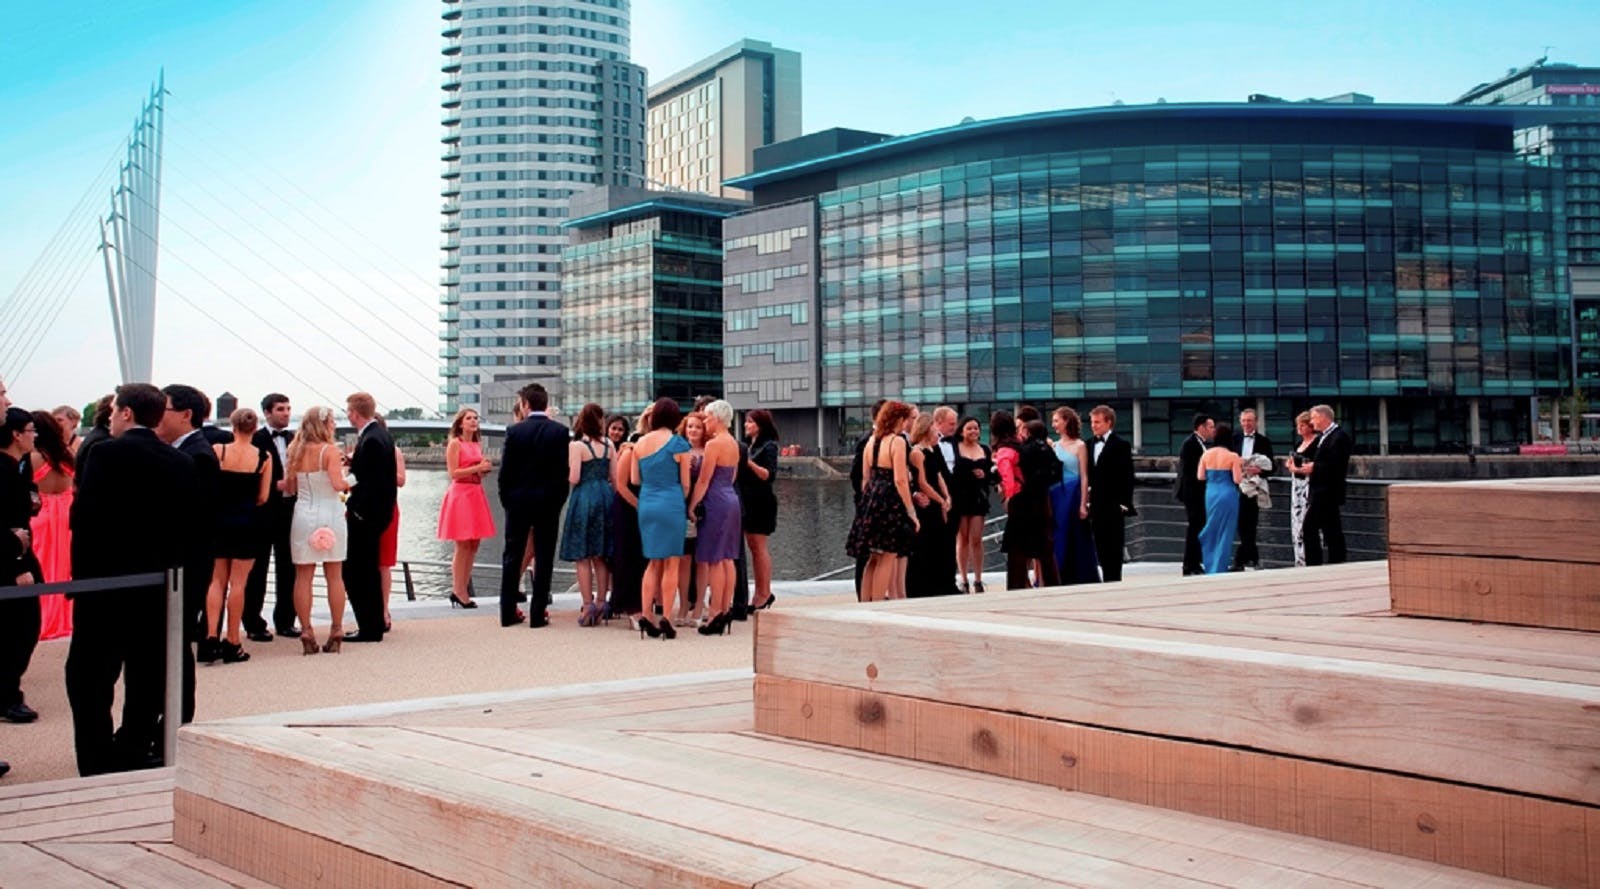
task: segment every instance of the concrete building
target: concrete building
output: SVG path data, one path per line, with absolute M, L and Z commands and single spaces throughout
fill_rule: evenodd
M 562 326 L 565 388 L 555 403 L 572 416 L 587 402 L 599 403 L 609 412 L 636 415 L 657 398 L 671 397 L 688 407 L 697 396 L 723 392 L 722 288 L 723 284 L 722 219 L 749 204 L 710 196 L 606 186 L 574 196 L 569 219 L 563 225 L 570 239 L 563 255 L 562 287 L 565 304 Z
M 1116 407 L 1119 426 L 1145 454 L 1173 454 L 1197 411 L 1232 417 L 1243 406 L 1257 408 L 1269 433 L 1286 441 L 1296 412 L 1328 401 L 1364 453 L 1440 452 L 1529 441 L 1539 406 L 1571 390 L 1571 334 L 1559 173 L 1518 155 L 1514 134 L 1557 117 L 1553 109 L 1332 103 L 1172 104 L 1055 111 L 972 123 L 848 148 L 817 139 L 817 153 L 778 144 L 761 153 L 757 171 L 728 184 L 753 191 L 756 208 L 725 223 L 728 280 L 743 274 L 766 243 L 773 306 L 791 306 L 738 346 L 750 355 L 797 357 L 815 343 L 814 358 L 761 368 L 757 378 L 815 380 L 815 388 L 770 392 L 775 407 L 816 404 L 811 422 L 787 424 L 785 437 L 836 452 L 866 425 L 869 406 L 880 396 L 951 405 L 976 416 L 1018 404 Z M 725 333 L 733 349 L 742 296 L 729 285 Z M 739 391 L 730 366 L 727 381 L 739 407 L 769 406 Z M 777 294 L 779 280 L 791 281 L 797 292 Z
M 1577 384 L 1586 391 L 1591 404 L 1600 403 L 1600 120 L 1593 116 L 1528 127 L 1517 132 L 1517 150 L 1526 157 L 1562 170 L 1567 221 L 1566 255 L 1574 305 Z M 1462 104 L 1493 105 L 1530 105 L 1574 109 L 1600 109 L 1600 67 L 1583 67 L 1540 60 L 1529 66 L 1508 71 L 1504 76 L 1474 87 L 1455 101 Z M 1589 437 L 1600 435 L 1600 417 L 1595 417 L 1583 434 Z
M 504 392 L 536 379 L 554 387 L 560 376 L 560 254 L 566 238 L 560 227 L 572 194 L 598 185 L 637 181 L 644 173 L 645 71 L 629 62 L 628 0 L 548 0 L 539 6 L 498 4 L 489 0 L 443 0 L 443 230 L 443 409 L 484 404 L 484 390 Z
M 751 172 L 754 149 L 801 136 L 801 65 L 799 52 L 775 48 L 764 41 L 742 40 L 651 86 L 648 95 L 649 132 L 648 143 L 649 174 L 653 185 L 736 198 L 745 197 L 742 192 L 725 186 L 723 181 Z

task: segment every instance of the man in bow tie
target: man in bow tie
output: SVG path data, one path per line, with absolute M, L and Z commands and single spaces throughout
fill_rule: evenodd
M 1250 463 L 1252 455 L 1264 455 L 1270 462 L 1275 456 L 1270 438 L 1257 430 L 1257 415 L 1254 409 L 1243 409 L 1239 415 L 1239 427 L 1233 438 L 1233 448 L 1243 461 L 1241 470 L 1245 476 L 1259 475 L 1261 471 Z M 1259 507 L 1254 497 L 1241 494 L 1238 524 L 1239 541 L 1230 571 L 1243 571 L 1247 567 L 1260 568 L 1257 543 L 1257 532 L 1259 517 Z
M 1089 519 L 1104 583 L 1122 580 L 1126 518 L 1137 514 L 1133 501 L 1135 476 L 1130 442 L 1114 434 L 1115 412 L 1109 405 L 1101 404 L 1090 410 L 1090 425 L 1094 435 L 1088 444 L 1090 449 L 1089 496 Z
M 250 640 L 264 642 L 274 639 L 262 615 L 266 586 L 269 556 L 274 560 L 274 606 L 271 624 L 280 638 L 298 638 L 292 594 L 296 570 L 289 552 L 289 534 L 296 498 L 284 494 L 286 451 L 295 434 L 288 427 L 292 410 L 290 398 L 280 393 L 270 393 L 261 400 L 261 410 L 264 423 L 253 435 L 252 443 L 270 456 L 272 470 L 268 499 L 262 508 L 264 538 L 247 580 L 242 622 Z

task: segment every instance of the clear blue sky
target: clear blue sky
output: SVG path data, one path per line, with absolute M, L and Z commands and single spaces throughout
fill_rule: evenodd
M 386 406 L 436 405 L 438 250 L 440 4 L 426 0 L 89 0 L 77 3 L 11 4 L 0 43 L 0 181 L 7 209 L 0 217 L 0 299 L 7 299 L 125 137 L 149 85 L 164 66 L 169 90 L 156 377 L 257 399 L 266 389 L 286 390 L 300 407 L 369 387 Z M 905 134 L 977 118 L 1124 101 L 1236 101 L 1255 91 L 1298 99 L 1355 90 L 1396 102 L 1449 101 L 1471 86 L 1538 58 L 1600 65 L 1600 4 L 1589 2 L 1462 2 L 1006 3 L 983 9 L 969 2 L 733 2 L 729 0 L 633 0 L 633 57 L 659 78 L 741 38 L 764 39 L 802 53 L 805 129 L 842 126 Z M 68 253 L 45 257 L 60 290 L 82 275 L 61 315 L 10 388 L 29 407 L 83 402 L 110 388 L 116 374 L 102 274 L 87 230 Z M 197 305 L 290 369 L 289 375 L 192 307 Z M 90 198 L 97 210 L 109 201 L 104 191 Z

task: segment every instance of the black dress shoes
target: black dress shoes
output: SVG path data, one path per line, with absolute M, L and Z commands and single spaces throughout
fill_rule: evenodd
M 512 617 L 509 618 L 502 616 L 501 623 L 501 627 L 510 627 L 518 625 L 522 623 L 526 620 L 526 615 L 521 609 L 517 609 Z
M 246 635 L 249 640 L 256 642 L 272 642 L 275 636 L 264 627 L 261 628 L 247 631 Z
M 2 777 L 10 771 L 10 765 L 7 761 L 0 760 L 0 777 Z
M 287 639 L 298 639 L 301 634 L 300 629 L 291 625 L 287 628 L 282 627 L 276 628 L 276 634 L 278 638 Z M 259 640 L 252 634 L 250 638 L 256 641 L 270 641 L 271 636 L 266 640 Z
M 368 633 L 364 631 L 358 631 L 343 636 L 343 641 L 349 643 L 382 642 L 382 634 Z
M 9 722 L 22 724 L 35 722 L 38 718 L 38 713 L 24 703 L 19 701 L 5 710 L 2 717 Z

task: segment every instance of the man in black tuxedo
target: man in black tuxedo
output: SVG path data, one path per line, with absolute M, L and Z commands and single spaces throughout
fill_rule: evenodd
M 944 481 L 946 491 L 954 492 L 953 468 L 959 439 L 958 428 L 959 415 L 952 406 L 942 405 L 934 410 L 934 428 L 939 437 L 937 452 L 938 460 L 934 462 L 933 468 Z M 957 566 L 955 552 L 955 544 L 959 522 L 959 517 L 950 512 L 944 514 L 940 537 L 940 553 L 938 561 L 938 595 L 959 595 L 961 591 L 956 582 Z
M 1349 462 L 1353 447 L 1353 439 L 1335 421 L 1333 409 L 1325 404 L 1311 407 L 1312 424 L 1319 434 L 1313 463 L 1304 465 L 1309 469 L 1309 499 L 1302 529 L 1307 566 L 1324 564 L 1323 543 L 1327 549 L 1327 564 L 1345 563 L 1347 557 L 1346 546 L 1342 525 L 1341 508 L 1344 503 Z
M 379 540 L 393 519 L 397 493 L 397 469 L 394 443 L 384 427 L 374 422 L 376 407 L 374 397 L 364 391 L 347 396 L 346 415 L 358 432 L 356 445 L 347 465 L 356 479 L 346 502 L 348 545 L 344 571 L 348 600 L 358 625 L 358 632 L 344 637 L 349 642 L 382 642 L 385 626 L 379 560 Z
M 161 424 L 169 403 L 166 395 L 152 385 L 135 383 L 118 386 L 110 428 L 113 437 L 97 445 L 94 460 L 84 466 L 70 512 L 73 579 L 162 571 L 182 565 L 190 555 L 187 541 L 208 532 L 193 505 L 199 497 L 195 461 L 160 440 L 154 430 Z M 86 775 L 157 765 L 166 663 L 165 589 L 158 587 L 75 596 L 74 629 L 65 669 L 66 688 L 73 716 L 79 774 Z M 121 727 L 113 735 L 111 713 L 118 674 L 123 676 L 125 702 Z
M 1090 410 L 1090 424 L 1094 439 L 1090 440 L 1089 519 L 1104 583 L 1121 581 L 1125 546 L 1125 520 L 1136 513 L 1133 501 L 1135 479 L 1131 444 L 1114 433 L 1115 412 L 1110 406 L 1102 404 Z
M 0 409 L 0 523 L 0 589 L 44 583 L 43 573 L 33 550 L 30 523 L 40 506 L 28 456 L 34 450 L 36 423 L 31 412 L 12 406 Z M 16 723 L 34 722 L 39 716 L 26 702 L 21 684 L 39 640 L 42 616 L 38 597 L 0 600 L 0 718 Z
M 1232 444 L 1234 451 L 1245 463 L 1241 470 L 1244 476 L 1253 476 L 1261 474 L 1262 470 L 1248 464 L 1249 458 L 1255 455 L 1265 456 L 1270 462 L 1275 458 L 1272 442 L 1265 434 L 1258 431 L 1256 410 L 1246 408 L 1239 413 L 1239 429 L 1234 433 Z M 1257 533 L 1259 518 L 1259 507 L 1254 497 L 1241 494 L 1237 528 L 1239 540 L 1230 571 L 1242 571 L 1247 567 L 1260 568 L 1260 562 L 1257 541 Z
M 187 538 L 183 594 L 186 635 L 183 650 L 184 664 L 183 723 L 192 721 L 195 704 L 193 646 L 206 640 L 205 604 L 214 564 L 210 530 L 216 515 L 215 499 L 221 471 L 220 462 L 201 430 L 202 420 L 210 414 L 211 402 L 203 392 L 189 385 L 173 384 L 161 389 L 167 398 L 166 411 L 156 431 L 159 437 L 193 461 L 198 492 L 188 505 L 200 531 Z M 202 657 L 210 649 L 202 646 Z
M 500 615 L 502 626 L 515 626 L 525 618 L 516 607 L 522 567 L 521 557 L 530 529 L 534 540 L 534 577 L 528 622 L 533 629 L 546 626 L 559 520 L 569 492 L 567 455 L 571 437 L 566 427 L 547 416 L 549 394 L 543 385 L 534 382 L 519 390 L 519 398 L 526 417 L 506 430 L 499 476 L 499 497 L 505 513 L 506 543 L 502 560 Z
M 1186 576 L 1202 574 L 1201 553 L 1198 536 L 1206 521 L 1205 499 L 1206 493 L 1206 481 L 1197 478 L 1199 462 L 1214 435 L 1215 428 L 1214 419 L 1205 414 L 1197 414 L 1194 419 L 1193 434 L 1186 439 L 1181 448 L 1174 498 L 1185 505 L 1186 525 L 1182 573 Z
M 281 638 L 298 638 L 292 594 L 296 570 L 289 551 L 289 531 L 296 498 L 284 494 L 286 450 L 294 435 L 290 429 L 291 401 L 286 395 L 271 392 L 261 400 L 263 424 L 253 435 L 252 443 L 268 454 L 271 462 L 271 483 L 267 501 L 261 508 L 262 524 L 265 535 L 247 580 L 242 624 L 250 639 L 259 642 L 270 642 L 273 638 L 262 615 L 264 605 L 269 558 L 275 558 L 275 604 L 272 616 L 272 626 Z

